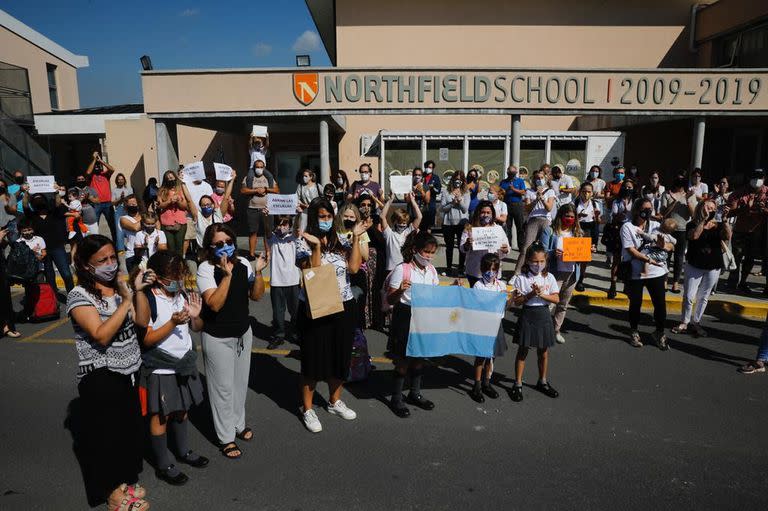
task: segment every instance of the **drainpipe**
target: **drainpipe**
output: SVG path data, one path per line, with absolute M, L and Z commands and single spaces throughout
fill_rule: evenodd
M 695 4 L 691 6 L 689 28 L 690 26 L 689 39 L 689 50 L 692 54 L 697 52 L 696 41 L 696 18 L 698 11 L 710 4 Z

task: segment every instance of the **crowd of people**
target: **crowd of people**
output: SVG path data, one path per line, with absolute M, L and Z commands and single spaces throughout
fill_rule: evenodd
M 0 266 L 0 322 L 4 336 L 19 337 L 15 322 L 28 320 L 34 305 L 34 284 L 41 279 L 57 290 L 55 266 L 69 295 L 59 295 L 73 324 L 78 358 L 78 387 L 84 411 L 90 474 L 113 509 L 147 509 L 146 490 L 138 484 L 146 416 L 157 477 L 176 486 L 189 481 L 176 462 L 203 469 L 210 461 L 190 448 L 186 414 L 207 397 L 222 455 L 231 460 L 243 456 L 242 444 L 253 439 L 245 408 L 253 338 L 248 302 L 261 300 L 265 293 L 264 271 L 268 271 L 273 320 L 269 350 L 291 341 L 300 347 L 299 413 L 307 430 L 317 434 L 323 428 L 312 402 L 319 381 L 328 384 L 327 412 L 349 421 L 358 416 L 341 398 L 353 362 L 353 345 L 365 345 L 365 330 L 373 328 L 388 332 L 388 351 L 394 362 L 390 406 L 393 414 L 406 419 L 412 406 L 431 411 L 436 405 L 421 392 L 425 360 L 407 356 L 412 284 L 439 285 L 441 273 L 453 284 L 506 294 L 508 308 L 517 307 L 515 375 L 511 396 L 515 402 L 523 400 L 523 375 L 528 351 L 536 348 L 539 374 L 535 389 L 551 399 L 560 395 L 548 380 L 549 349 L 565 340 L 563 325 L 573 292 L 585 290 L 590 263 L 564 260 L 564 243 L 567 238 L 591 238 L 591 252 L 605 251 L 612 278 L 608 296 L 615 297 L 619 280 L 629 300 L 630 345 L 644 346 L 639 327 L 644 288 L 649 293 L 654 309 L 653 343 L 666 351 L 666 292 L 683 294 L 683 313 L 673 332 L 704 336 L 701 319 L 722 272 L 730 272 L 729 283 L 742 292 L 753 292 L 746 283 L 757 257 L 765 258 L 768 193 L 762 169 L 755 170 L 745 188 L 732 192 L 725 177 L 708 189 L 699 170 L 676 176 L 666 188 L 655 171 L 642 180 L 635 169 L 614 168 L 608 182 L 594 165 L 580 184 L 560 166 L 544 165 L 526 177 L 513 165 L 499 183 L 481 184 L 482 170 L 456 171 L 443 183 L 430 160 L 412 171 L 413 189 L 402 197 L 386 194 L 365 163 L 353 182 L 343 170 L 332 171 L 330 183 L 322 185 L 313 171 L 305 168 L 297 177 L 295 215 L 270 215 L 267 195 L 282 192 L 266 166 L 267 140 L 254 138 L 247 174 L 222 181 L 185 179 L 183 168 L 169 170 L 139 193 L 95 151 L 87 169 L 68 187 L 57 183 L 57 194 L 30 194 L 24 174 L 17 171 L 10 185 L 0 180 L 0 242 L 4 247 L 22 243 L 34 257 L 36 278 L 26 283 L 23 311 L 14 312 L 9 286 L 14 282 Z M 343 310 L 313 318 L 301 270 L 332 265 Z M 500 397 L 492 383 L 493 358 L 477 358 L 470 397 L 477 402 Z M 764 372 L 768 354 L 768 336 L 765 332 L 757 359 L 741 368 L 743 373 Z M 504 240 L 496 250 L 475 247 L 473 237 L 482 233 Z M 440 271 L 435 267 L 436 230 L 442 231 L 446 264 Z M 200 332 L 205 381 L 200 378 L 191 332 Z M 505 331 L 500 326 L 493 357 L 503 356 L 508 348 Z M 237 250 L 236 224 L 247 227 L 248 250 Z M 248 202 L 243 215 L 235 208 L 234 185 Z M 110 232 L 99 233 L 100 219 L 105 218 Z M 0 265 L 10 264 L 2 250 Z M 520 253 L 510 261 L 513 247 Z

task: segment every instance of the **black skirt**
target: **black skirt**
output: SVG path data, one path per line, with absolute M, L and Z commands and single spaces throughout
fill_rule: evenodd
M 184 412 L 203 402 L 203 391 L 201 382 L 198 376 L 182 376 L 175 374 L 158 374 L 154 373 L 149 376 L 147 386 L 148 410 L 149 414 L 159 414 L 167 417 L 174 412 Z
M 517 324 L 516 334 L 514 342 L 520 346 L 540 349 L 547 348 L 555 345 L 555 334 L 553 322 L 549 307 L 545 306 L 524 306 Z
M 301 374 L 306 378 L 316 381 L 327 381 L 331 379 L 346 380 L 349 373 L 356 320 L 354 299 L 344 302 L 344 311 L 317 319 L 312 319 L 308 316 L 307 303 L 300 300 L 299 309 L 297 314 L 299 331 L 301 338 Z

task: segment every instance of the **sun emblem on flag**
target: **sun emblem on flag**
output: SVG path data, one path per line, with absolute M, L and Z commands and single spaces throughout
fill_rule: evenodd
M 452 310 L 449 316 L 449 322 L 453 324 L 457 322 L 459 319 L 460 314 L 458 310 Z

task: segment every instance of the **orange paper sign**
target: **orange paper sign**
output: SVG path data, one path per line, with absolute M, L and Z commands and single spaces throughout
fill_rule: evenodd
M 563 238 L 563 262 L 588 262 L 592 261 L 592 253 L 591 249 L 592 245 L 592 239 L 587 237 L 580 238 Z

